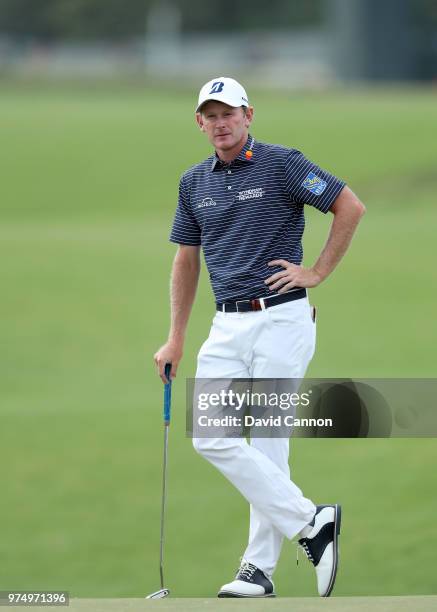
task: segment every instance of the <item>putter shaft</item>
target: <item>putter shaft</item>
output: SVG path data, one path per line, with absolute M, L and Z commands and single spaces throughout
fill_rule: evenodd
M 166 492 L 167 470 L 167 463 L 168 441 L 168 433 L 169 423 L 165 422 L 164 425 L 164 445 L 163 468 L 162 491 L 161 519 L 160 546 L 160 573 L 161 589 L 165 588 L 164 587 L 163 564 L 164 544 L 164 524 L 166 501 Z

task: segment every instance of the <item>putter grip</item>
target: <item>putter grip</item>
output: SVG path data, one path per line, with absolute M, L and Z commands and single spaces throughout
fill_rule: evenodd
M 170 378 L 171 364 L 165 364 L 165 376 L 169 382 L 165 384 L 164 389 L 164 424 L 170 424 L 171 408 L 171 382 Z

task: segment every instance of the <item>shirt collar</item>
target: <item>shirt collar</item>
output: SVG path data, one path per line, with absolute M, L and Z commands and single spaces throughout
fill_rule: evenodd
M 246 142 L 239 154 L 231 163 L 233 163 L 237 160 L 242 162 L 251 164 L 254 163 L 253 157 L 247 157 L 246 154 L 247 151 L 253 151 L 255 143 L 255 139 L 249 134 Z M 211 167 L 211 171 L 213 171 L 217 168 L 221 168 L 225 165 L 215 152 L 212 162 Z

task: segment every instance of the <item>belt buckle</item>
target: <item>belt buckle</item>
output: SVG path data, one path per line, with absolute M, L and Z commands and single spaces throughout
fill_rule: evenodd
M 244 303 L 251 302 L 251 300 L 247 300 L 248 299 L 244 300 L 238 300 L 235 302 L 237 311 L 237 313 L 241 312 L 239 310 L 239 308 L 238 304 L 240 303 Z

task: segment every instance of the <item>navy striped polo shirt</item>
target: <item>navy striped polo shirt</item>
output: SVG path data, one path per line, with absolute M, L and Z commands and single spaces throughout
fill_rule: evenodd
M 187 170 L 180 179 L 178 204 L 170 237 L 171 241 L 180 244 L 202 246 L 216 301 L 220 302 L 269 296 L 273 294 L 264 283 L 265 279 L 284 268 L 267 266 L 268 262 L 275 259 L 284 259 L 297 265 L 301 264 L 303 255 L 302 238 L 305 224 L 304 204 L 308 204 L 326 213 L 342 189 L 345 183 L 307 159 L 300 151 L 283 146 L 258 142 L 249 134 L 247 142 L 238 156 L 230 163 L 223 163 L 216 154 Z M 253 156 L 245 154 L 250 149 Z

